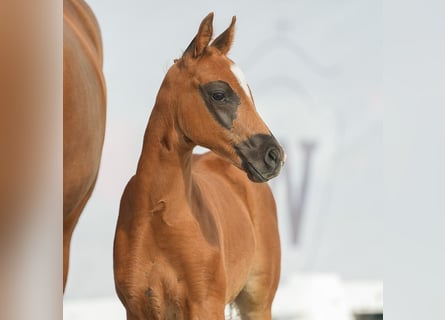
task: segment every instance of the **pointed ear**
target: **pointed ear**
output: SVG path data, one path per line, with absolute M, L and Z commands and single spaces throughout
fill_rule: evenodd
M 234 37 L 235 29 L 236 16 L 233 16 L 232 19 L 230 26 L 220 35 L 212 42 L 212 46 L 216 47 L 217 48 L 225 55 L 228 53 L 232 45 Z
M 201 23 L 197 34 L 191 42 L 185 51 L 182 57 L 189 56 L 195 58 L 199 57 L 203 53 L 205 49 L 208 45 L 211 39 L 213 32 L 213 17 L 214 15 L 212 11 L 203 19 Z

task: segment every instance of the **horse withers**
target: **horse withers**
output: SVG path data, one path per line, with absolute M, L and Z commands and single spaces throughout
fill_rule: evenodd
M 162 83 L 148 124 L 136 173 L 128 183 L 122 197 L 114 247 L 114 267 L 116 290 L 127 311 L 127 319 L 224 319 L 225 306 L 233 302 L 239 310 L 242 319 L 271 319 L 271 306 L 278 284 L 280 272 L 280 247 L 275 202 L 269 187 L 265 182 L 278 175 L 284 161 L 284 152 L 258 114 L 249 88 L 239 68 L 227 56 L 234 37 L 235 16 L 229 27 L 210 44 L 213 32 L 213 13 L 202 21 L 197 34 L 183 54 L 168 71 Z M 201 155 L 193 155 L 192 150 L 197 144 L 214 151 Z

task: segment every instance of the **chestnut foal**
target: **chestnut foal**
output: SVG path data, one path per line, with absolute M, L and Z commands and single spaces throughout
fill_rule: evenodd
M 213 12 L 202 21 L 197 34 L 184 53 L 168 71 L 159 91 L 148 125 L 136 173 L 130 180 L 122 196 L 114 249 L 114 267 L 116 290 L 127 311 L 127 319 L 191 319 L 211 320 L 224 319 L 225 304 L 235 303 L 243 319 L 271 319 L 271 306 L 278 284 L 280 272 L 280 247 L 274 198 L 267 184 L 254 182 L 264 182 L 278 175 L 284 161 L 284 152 L 256 111 L 250 91 L 240 71 L 227 55 L 233 41 L 235 17 L 228 29 L 211 43 Z M 214 151 L 203 155 L 192 155 L 192 150 L 198 144 Z

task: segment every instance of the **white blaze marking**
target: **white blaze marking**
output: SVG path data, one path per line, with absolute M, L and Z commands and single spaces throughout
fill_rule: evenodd
M 252 99 L 251 97 L 249 88 L 247 82 L 243 73 L 239 67 L 235 64 L 232 64 L 231 66 L 231 70 L 237 79 L 240 85 L 243 89 L 248 97 Z

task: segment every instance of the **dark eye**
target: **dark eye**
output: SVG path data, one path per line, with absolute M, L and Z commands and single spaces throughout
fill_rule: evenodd
M 212 94 L 212 98 L 216 101 L 221 101 L 225 98 L 225 94 L 222 92 L 216 92 Z

